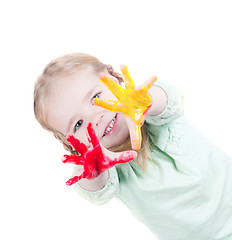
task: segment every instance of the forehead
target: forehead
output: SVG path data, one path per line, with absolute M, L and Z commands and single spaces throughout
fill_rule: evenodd
M 78 72 L 67 75 L 62 77 L 58 77 L 56 80 L 56 83 L 51 93 L 51 99 L 53 99 L 54 103 L 58 103 L 60 104 L 63 102 L 68 102 L 64 100 L 66 100 L 70 99 L 70 101 L 72 97 L 77 98 L 84 96 L 90 89 L 94 89 L 96 87 L 100 84 L 101 84 L 98 75 L 86 70 L 83 70 Z M 72 102 L 71 100 L 70 105 Z
M 57 89 L 62 88 L 62 89 L 64 88 L 68 89 L 71 86 L 76 85 L 83 89 L 84 87 L 88 88 L 89 85 L 93 85 L 100 82 L 98 75 L 98 74 L 95 73 L 91 71 L 85 70 L 81 70 L 70 74 L 65 75 L 56 77 L 55 82 L 57 83 L 55 84 Z
M 77 109 L 81 112 L 85 111 L 87 104 L 89 104 L 89 100 L 86 96 L 89 94 L 101 84 L 98 75 L 86 70 L 82 70 L 65 76 L 61 76 L 55 79 L 55 83 L 56 82 L 48 99 L 48 121 L 52 128 L 53 128 L 65 134 L 66 126 L 69 120 L 77 111 Z

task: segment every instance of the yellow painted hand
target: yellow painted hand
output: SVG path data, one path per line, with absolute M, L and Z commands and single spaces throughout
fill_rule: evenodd
M 126 66 L 122 65 L 121 70 L 123 76 L 126 89 L 125 89 L 119 85 L 113 80 L 105 76 L 101 76 L 101 80 L 112 93 L 117 97 L 118 101 L 106 100 L 101 100 L 97 98 L 95 100 L 95 105 L 97 105 L 114 112 L 121 112 L 127 117 L 127 121 L 130 133 L 132 148 L 135 150 L 139 150 L 141 145 L 141 131 L 140 127 L 142 126 L 146 116 L 147 111 L 151 105 L 152 98 L 148 92 L 149 89 L 157 79 L 157 77 L 153 77 L 144 82 L 140 87 L 135 87 L 134 83 L 130 75 Z

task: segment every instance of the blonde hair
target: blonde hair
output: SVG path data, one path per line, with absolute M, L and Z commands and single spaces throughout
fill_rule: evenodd
M 63 144 L 64 148 L 72 154 L 80 155 L 69 144 L 63 134 L 50 126 L 49 125 L 47 119 L 47 105 L 46 103 L 49 95 L 55 83 L 55 78 L 66 74 L 70 74 L 77 71 L 85 69 L 92 71 L 97 74 L 102 71 L 107 70 L 111 76 L 116 77 L 120 82 L 124 82 L 122 76 L 118 73 L 109 65 L 104 64 L 95 57 L 84 53 L 71 53 L 73 54 L 68 54 L 55 59 L 48 64 L 41 75 L 37 80 L 35 84 L 34 91 L 34 112 L 36 118 L 43 128 L 47 130 L 52 132 L 55 137 Z M 149 154 L 149 143 L 147 134 L 144 126 L 142 126 L 142 145 L 137 157 L 134 161 L 144 170 L 146 170 L 147 162 L 150 159 Z M 119 146 L 109 149 L 116 152 L 131 149 L 130 139 L 126 139 L 128 140 Z

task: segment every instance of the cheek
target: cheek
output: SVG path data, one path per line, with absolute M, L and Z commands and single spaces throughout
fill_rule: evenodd
M 90 145 L 90 143 L 89 142 L 86 134 L 83 134 L 79 140 L 80 140 L 80 142 L 84 143 L 86 146 L 87 147 L 91 146 Z

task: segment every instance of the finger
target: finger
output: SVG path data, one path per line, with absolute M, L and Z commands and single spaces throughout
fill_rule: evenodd
M 74 147 L 74 149 L 82 155 L 84 155 L 87 150 L 87 147 L 84 145 L 86 144 L 80 143 L 81 142 L 72 135 L 70 135 L 66 137 L 68 142 Z
M 66 183 L 66 185 L 70 186 L 74 184 L 79 181 L 79 180 L 83 178 L 83 174 L 79 175 L 81 176 L 76 176 L 72 178 L 69 179 Z
M 84 160 L 83 157 L 72 154 L 73 155 L 64 155 L 62 159 L 62 162 L 65 163 L 70 163 L 78 165 L 82 165 L 84 164 Z
M 117 112 L 120 111 L 121 105 L 120 107 L 120 102 L 118 101 L 106 100 L 108 101 L 104 100 L 101 100 L 97 98 L 95 98 L 93 103 L 98 106 L 102 107 L 108 110 L 113 112 Z
M 137 153 L 134 151 L 126 151 L 122 153 L 118 158 L 113 161 L 115 161 L 118 163 L 116 164 L 121 163 L 125 163 L 130 161 L 136 158 L 137 157 Z
M 132 149 L 136 151 L 138 151 L 141 147 L 142 136 L 141 135 L 141 130 L 140 126 L 135 123 L 132 119 L 127 117 L 128 118 L 126 118 L 129 130 L 131 141 Z
M 101 163 L 101 170 L 104 171 L 112 167 L 117 164 L 124 163 L 128 162 L 136 158 L 137 157 L 137 153 L 134 151 L 115 152 L 112 152 L 106 149 L 104 149 L 104 158 Z
M 137 157 L 137 153 L 134 151 L 126 151 L 122 153 L 121 153 L 119 157 L 112 160 L 111 160 L 109 165 L 115 166 L 114 165 L 128 162 L 136 158 Z
M 120 157 L 120 156 L 124 151 L 118 152 L 114 152 L 107 149 L 102 146 L 101 149 L 102 147 L 102 151 L 104 155 L 105 156 L 109 157 L 111 159 L 115 159 Z M 129 150 L 131 151 L 125 151 L 126 152 L 130 152 L 132 153 L 134 158 L 138 157 L 137 156 L 137 152 L 133 150 Z
M 158 77 L 157 76 L 153 76 L 147 80 L 140 85 L 139 89 L 143 89 L 143 90 L 146 94 L 148 91 L 155 82 L 156 80 L 157 82 Z
M 127 66 L 123 65 L 120 66 L 120 67 L 122 74 L 124 77 L 124 81 L 126 89 L 134 89 L 135 86 L 133 81 L 129 73 Z
M 128 130 L 130 131 L 131 141 L 132 149 L 136 151 L 138 151 L 141 147 L 141 130 L 140 126 L 136 125 L 135 125 L 134 129 Z
M 119 99 L 125 94 L 125 89 L 124 89 L 113 80 L 112 79 L 105 76 L 101 76 L 100 80 L 104 83 L 107 88 Z
M 99 145 L 99 140 L 97 136 L 98 135 L 96 135 L 91 123 L 89 123 L 87 127 L 87 129 L 89 137 L 88 139 L 91 144 L 92 142 L 93 147 L 94 147 L 98 145 Z

